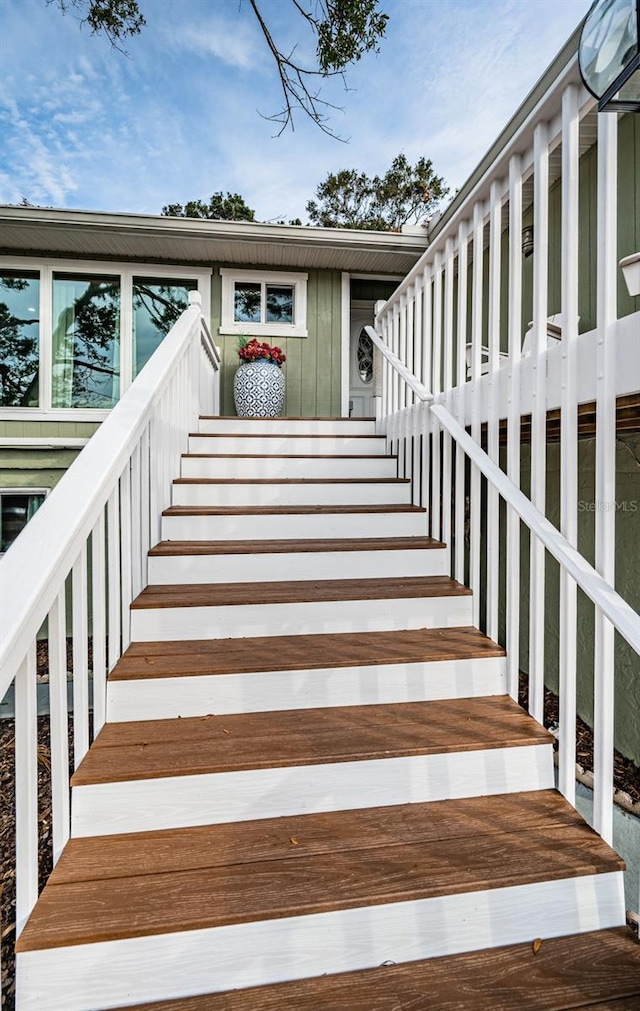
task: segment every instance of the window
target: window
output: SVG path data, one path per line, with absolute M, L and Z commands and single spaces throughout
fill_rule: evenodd
M 112 408 L 119 398 L 120 378 L 120 279 L 113 276 L 53 274 L 52 368 L 52 408 Z
M 3 271 L 0 277 L 0 407 L 37 407 L 39 403 L 39 345 L 40 285 L 38 272 Z
M 266 273 L 262 272 L 221 268 L 222 290 L 221 334 L 240 334 L 252 336 L 307 337 L 306 302 L 307 274 Z
M 185 280 L 133 277 L 133 378 L 137 375 L 182 313 L 188 307 L 189 291 L 197 290 L 197 280 Z
M 5 553 L 43 502 L 47 493 L 47 489 L 3 490 L 0 494 L 0 553 Z
M 118 401 L 188 305 L 190 290 L 200 291 L 205 319 L 210 313 L 210 268 L 54 259 L 50 260 L 0 256 L 0 411 L 3 419 L 96 420 L 103 417 Z

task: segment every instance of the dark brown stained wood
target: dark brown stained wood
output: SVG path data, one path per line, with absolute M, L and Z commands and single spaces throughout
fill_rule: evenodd
M 427 513 L 425 508 L 409 504 L 395 504 L 355 505 L 329 505 L 243 506 L 190 506 L 182 505 L 169 507 L 163 511 L 163 516 L 184 516 L 249 515 L 257 516 L 268 515 L 301 515 L 368 514 Z
M 302 485 L 331 485 L 336 484 L 355 485 L 370 484 L 375 485 L 396 484 L 409 485 L 411 480 L 404 478 L 390 477 L 350 478 L 244 478 L 180 478 L 174 479 L 173 484 L 198 485 Z
M 212 994 L 128 1007 L 126 1011 L 563 1011 L 585 1009 L 592 1011 L 636 1011 L 640 1006 L 640 945 L 628 927 L 544 940 L 537 956 L 533 952 L 531 942 L 399 965 L 387 965 L 364 970 L 218 994 Z
M 471 699 L 345 707 L 238 714 L 105 724 L 72 779 L 73 786 L 164 777 L 392 758 L 532 745 L 550 745 L 554 738 L 506 695 Z
M 410 599 L 470 595 L 472 590 L 446 576 L 391 577 L 380 579 L 312 581 L 307 580 L 261 583 L 160 584 L 147 586 L 131 605 L 133 609 L 202 606 L 228 606 L 306 602 L 388 599 Z
M 398 837 L 394 843 L 361 847 L 358 838 L 342 839 L 342 847 L 319 853 L 306 853 L 280 827 L 280 850 L 266 859 L 245 857 L 242 825 L 238 825 L 237 843 L 226 862 L 204 868 L 165 871 L 162 866 L 148 867 L 143 875 L 129 874 L 124 866 L 121 876 L 49 885 L 44 891 L 34 915 L 20 937 L 18 951 L 201 929 L 260 920 L 316 914 L 334 910 L 415 900 L 623 870 L 624 863 L 577 815 L 573 825 L 542 823 L 529 832 L 480 834 L 476 831 L 444 838 L 406 842 Z M 350 817 L 350 813 L 337 813 L 336 820 Z M 491 805 L 487 803 L 487 818 L 491 818 Z
M 215 541 L 163 541 L 150 550 L 150 556 L 252 554 L 275 553 L 298 553 L 350 551 L 407 550 L 428 550 L 445 548 L 444 543 L 428 537 L 411 537 L 330 539 Z
M 616 434 L 628 434 L 640 432 L 640 394 L 633 394 L 618 398 L 616 402 Z M 578 436 L 583 439 L 595 437 L 596 427 L 596 402 L 591 402 L 578 405 Z M 554 409 L 547 412 L 546 423 L 546 437 L 548 442 L 556 442 L 560 440 L 561 420 L 561 409 Z M 520 441 L 529 443 L 531 436 L 531 415 L 523 415 L 520 420 Z M 507 434 L 507 422 L 502 418 L 499 429 L 501 444 L 506 444 Z M 483 422 L 482 429 L 482 443 L 486 446 L 487 426 Z
M 505 656 L 504 649 L 471 626 L 397 631 L 323 634 L 233 639 L 132 643 L 109 676 L 111 680 L 184 676 L 196 674 L 220 675 L 271 670 L 321 669 L 399 663 L 410 663 Z
M 338 439 L 343 438 L 385 441 L 386 437 L 383 435 L 350 433 L 346 431 L 339 433 L 324 434 L 320 433 L 282 433 L 256 432 L 252 433 L 194 432 L 189 433 L 189 437 L 194 438 L 229 439 L 239 438 L 298 439 Z
M 72 839 L 68 843 L 50 879 L 52 885 L 154 873 L 160 868 L 166 873 L 207 868 L 236 862 L 240 850 L 244 862 L 277 859 L 297 859 L 301 856 L 400 844 L 449 840 L 464 836 L 537 831 L 544 824 L 567 828 L 581 823 L 578 815 L 556 790 L 541 790 L 487 797 L 472 797 L 450 800 L 294 816 L 245 822 Z M 297 839 L 297 846 L 290 843 L 291 838 Z

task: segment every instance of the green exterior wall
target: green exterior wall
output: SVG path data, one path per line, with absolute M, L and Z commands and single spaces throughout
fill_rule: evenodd
M 78 454 L 79 450 L 60 447 L 9 448 L 0 446 L 0 490 L 4 488 L 53 488 L 71 464 Z M 100 422 L 46 421 L 16 421 L 0 420 L 0 438 L 89 438 L 99 426 Z
M 281 346 L 288 359 L 283 367 L 286 381 L 285 416 L 339 417 L 341 410 L 341 271 L 310 270 L 308 274 L 307 297 L 307 320 L 308 338 L 269 338 L 270 343 Z M 221 390 L 221 415 L 235 415 L 233 395 L 233 378 L 239 363 L 237 355 L 237 337 L 219 334 L 221 315 L 221 277 L 216 271 L 212 279 L 212 334 L 222 353 Z

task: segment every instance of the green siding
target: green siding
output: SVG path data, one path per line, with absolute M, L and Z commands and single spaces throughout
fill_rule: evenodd
M 288 357 L 283 368 L 286 382 L 285 416 L 304 416 L 323 417 L 340 415 L 341 409 L 341 271 L 308 271 L 307 302 L 307 338 L 269 338 L 269 342 L 281 346 Z M 222 351 L 221 396 L 221 414 L 234 416 L 233 379 L 238 366 L 237 347 L 237 336 L 219 335 L 221 312 L 221 278 L 217 273 L 212 280 L 212 332 Z
M 0 438 L 89 438 L 100 427 L 100 422 L 84 422 L 49 420 L 0 420 Z

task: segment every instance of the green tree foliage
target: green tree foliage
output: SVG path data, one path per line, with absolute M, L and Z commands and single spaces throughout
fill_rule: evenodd
M 255 221 L 255 212 L 245 202 L 240 194 L 227 192 L 226 196 L 220 191 L 212 194 L 209 203 L 198 200 L 189 201 L 184 205 L 176 203 L 164 206 L 161 212 L 163 216 L 170 216 L 233 221 Z
M 326 133 L 336 136 L 328 125 L 327 111 L 336 108 L 322 98 L 313 79 L 343 76 L 347 67 L 358 60 L 366 53 L 379 50 L 379 44 L 385 33 L 388 16 L 380 11 L 380 0 L 290 0 L 294 13 L 299 16 L 302 28 L 310 32 L 315 49 L 316 62 L 308 64 L 298 61 L 297 46 L 285 49 L 277 41 L 257 0 L 248 0 L 275 63 L 284 101 L 282 111 L 266 117 L 279 125 L 278 136 L 289 126 L 293 129 L 296 110 L 305 113 Z M 46 0 L 47 4 L 55 3 L 63 13 L 76 11 L 82 24 L 88 24 L 92 34 L 103 33 L 115 48 L 122 49 L 122 42 L 128 37 L 139 34 L 146 21 L 140 10 L 138 0 Z
M 64 14 L 72 11 L 76 11 L 82 24 L 88 24 L 92 34 L 103 33 L 115 48 L 121 49 L 121 43 L 128 37 L 139 34 L 146 21 L 139 8 L 137 0 L 47 0 L 47 4 L 55 3 Z
M 311 223 L 317 226 L 392 231 L 401 229 L 404 224 L 428 218 L 449 191 L 444 179 L 436 175 L 430 160 L 421 157 L 413 167 L 404 154 L 399 154 L 393 161 L 389 170 L 382 176 L 368 177 L 365 173 L 354 170 L 344 170 L 329 174 L 316 190 L 316 200 L 308 201 L 306 208 Z

